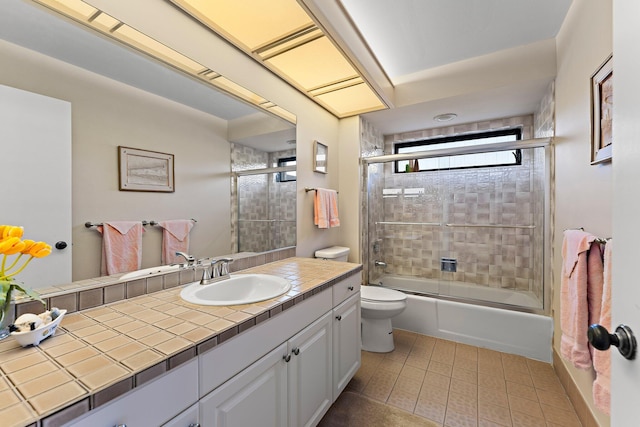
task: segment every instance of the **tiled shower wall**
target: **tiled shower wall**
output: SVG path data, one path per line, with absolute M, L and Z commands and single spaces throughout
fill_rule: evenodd
M 296 182 L 276 182 L 274 173 L 238 177 L 237 186 L 235 180 L 232 180 L 232 243 L 232 252 L 262 252 L 277 248 L 296 245 L 296 206 L 295 202 L 296 190 Z M 295 156 L 295 149 L 269 153 L 237 144 L 232 144 L 231 154 L 232 164 L 232 171 L 239 171 L 272 167 L 276 167 L 279 158 Z
M 369 231 L 367 246 L 372 255 L 369 260 L 370 281 L 377 282 L 383 270 L 370 264 L 375 258 L 387 263 L 386 273 L 460 281 L 479 285 L 533 292 L 541 300 L 542 292 L 542 271 L 543 245 L 538 245 L 544 233 L 544 202 L 545 162 L 544 149 L 523 150 L 523 164 L 519 166 L 411 173 L 393 173 L 393 163 L 371 165 L 366 180 L 368 197 Z M 531 138 L 533 131 L 533 116 L 522 116 L 451 127 L 421 130 L 407 134 L 387 136 L 384 152 L 391 153 L 395 142 L 520 126 L 523 130 L 523 139 Z M 446 223 L 463 224 L 494 224 L 536 226 L 532 229 L 502 228 L 448 227 Z M 440 271 L 440 257 L 457 258 L 457 273 L 444 273 Z M 422 189 L 419 195 L 389 194 L 383 197 L 383 189 Z M 380 224 L 381 222 L 423 223 L 423 225 Z

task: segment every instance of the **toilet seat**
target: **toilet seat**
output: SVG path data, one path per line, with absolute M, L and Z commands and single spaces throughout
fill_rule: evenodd
M 364 300 L 374 302 L 395 302 L 404 301 L 407 299 L 407 295 L 399 291 L 394 290 L 377 286 L 361 286 L 361 300 Z

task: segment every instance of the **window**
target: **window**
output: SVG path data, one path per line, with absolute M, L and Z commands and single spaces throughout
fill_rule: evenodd
M 394 150 L 396 154 L 403 154 L 428 151 L 446 148 L 451 148 L 521 140 L 521 128 L 505 130 L 438 138 L 395 144 Z M 445 169 L 453 169 L 521 165 L 522 156 L 521 149 L 511 150 L 485 153 L 469 154 L 431 158 L 419 159 L 419 171 L 425 171 Z M 409 164 L 408 160 L 396 161 L 395 172 L 405 172 Z
M 278 172 L 276 176 L 276 182 L 283 182 L 296 181 L 296 170 L 292 171 L 288 171 Z M 282 158 L 278 159 L 277 166 L 279 167 L 292 166 L 296 166 L 296 157 L 295 156 L 291 157 Z

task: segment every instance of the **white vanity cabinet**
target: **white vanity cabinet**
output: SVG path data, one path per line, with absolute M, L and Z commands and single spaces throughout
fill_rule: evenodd
M 115 425 L 140 426 L 187 427 L 205 426 L 210 427 L 315 427 L 360 366 L 360 275 L 356 274 L 333 286 L 295 304 L 284 311 L 229 339 L 165 374 L 72 422 L 70 426 L 111 427 Z
M 299 427 L 316 425 L 328 409 L 332 402 L 332 338 L 331 313 L 327 313 L 309 326 L 200 400 L 200 419 L 202 425 L 214 427 L 239 427 L 258 426 L 262 427 L 291 426 Z
M 361 361 L 360 337 L 361 325 L 360 294 L 358 292 L 333 309 L 333 401 L 335 401 L 344 389 L 360 367 Z

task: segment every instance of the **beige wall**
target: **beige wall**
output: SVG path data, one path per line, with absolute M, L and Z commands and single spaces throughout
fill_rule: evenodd
M 556 172 L 556 207 L 554 247 L 554 284 L 553 307 L 555 323 L 554 348 L 559 354 L 560 348 L 560 332 L 559 309 L 562 234 L 564 229 L 581 227 L 590 232 L 602 237 L 610 237 L 612 228 L 611 218 L 612 186 L 610 164 L 590 166 L 590 76 L 612 51 L 612 0 L 594 1 L 574 1 L 557 39 L 556 120 L 555 144 Z M 608 417 L 593 407 L 591 389 L 594 372 L 577 370 L 571 364 L 564 362 L 601 426 L 609 425 Z

